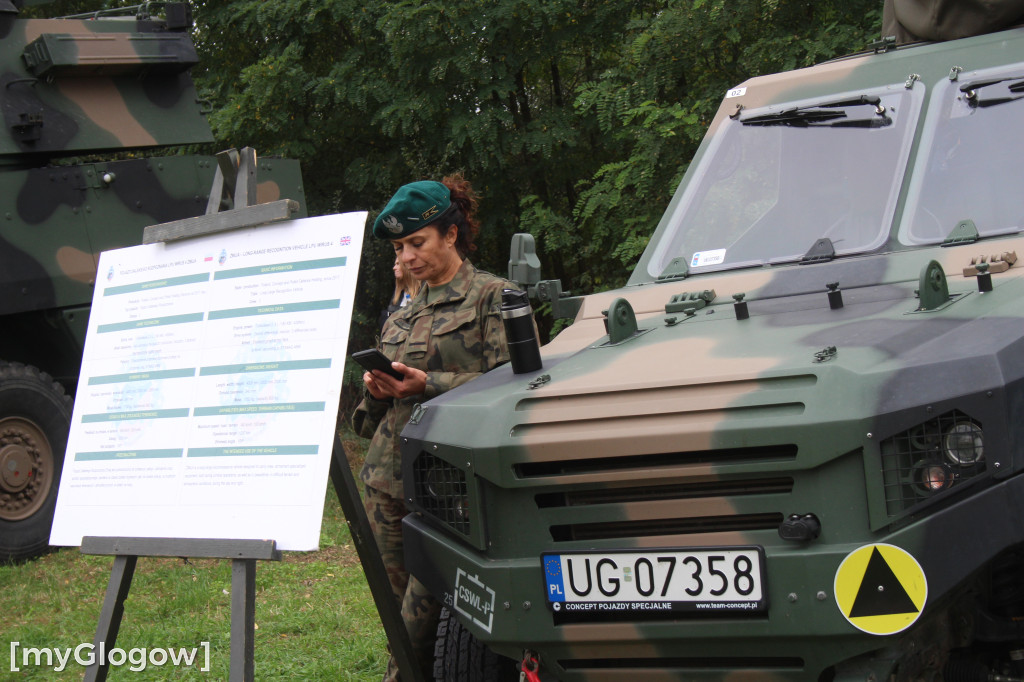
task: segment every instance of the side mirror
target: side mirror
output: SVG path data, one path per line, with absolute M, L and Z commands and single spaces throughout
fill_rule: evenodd
M 582 305 L 582 298 L 569 296 L 568 292 L 563 292 L 560 280 L 541 280 L 541 268 L 539 259 L 536 254 L 535 238 L 529 233 L 515 233 L 512 238 L 508 268 L 508 279 L 516 283 L 525 289 L 530 297 L 541 302 L 550 302 L 553 318 L 558 319 L 575 317 Z
M 534 236 L 528 233 L 517 233 L 512 236 L 509 262 L 508 263 L 508 279 L 522 286 L 530 295 L 534 296 L 534 289 L 541 277 L 541 268 L 539 259 L 536 254 L 536 246 Z

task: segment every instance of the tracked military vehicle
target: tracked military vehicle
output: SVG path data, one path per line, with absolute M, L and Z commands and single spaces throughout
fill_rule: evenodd
M 403 432 L 404 481 L 413 514 L 405 522 L 407 564 L 449 609 L 438 648 L 439 679 L 483 679 L 483 668 L 515 675 L 505 656 L 542 680 L 1022 680 L 1024 667 L 1024 268 L 1024 28 L 1011 29 L 941 42 L 881 42 L 868 52 L 800 70 L 750 79 L 727 92 L 705 138 L 626 287 L 573 300 L 558 296 L 560 283 L 533 284 L 560 307 L 579 307 L 572 324 L 542 349 L 543 368 L 522 374 L 507 365 L 422 405 Z
M 188 70 L 199 61 L 189 33 L 192 23 L 190 6 L 183 2 L 157 2 L 70 18 L 24 19 L 22 5 L 42 2 L 0 0 L 0 109 L 5 127 L 0 135 L 0 507 L 0 561 L 30 556 L 46 549 L 72 409 L 71 401 L 78 375 L 100 252 L 140 243 L 146 226 L 204 214 L 218 162 L 211 156 L 174 155 L 169 147 L 212 142 L 207 116 L 211 106 L 198 97 Z M 286 197 L 300 201 L 297 216 L 306 214 L 297 161 L 262 160 L 259 167 L 258 203 Z

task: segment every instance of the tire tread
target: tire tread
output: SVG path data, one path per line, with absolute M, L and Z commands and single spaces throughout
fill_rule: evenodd
M 516 682 L 518 678 L 518 670 L 516 662 L 511 659 L 498 655 L 472 636 L 471 632 L 463 626 L 452 611 L 446 607 L 441 612 L 435 645 L 434 682 Z
M 0 521 L 0 563 L 29 559 L 44 553 L 49 549 L 49 535 L 73 408 L 73 400 L 62 385 L 45 372 L 31 365 L 0 360 L 0 419 L 17 416 L 32 420 L 43 432 L 49 440 L 54 460 L 54 478 L 45 504 L 39 511 L 28 518 L 16 521 Z

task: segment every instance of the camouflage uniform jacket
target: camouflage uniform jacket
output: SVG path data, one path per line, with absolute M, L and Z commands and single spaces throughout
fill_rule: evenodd
M 435 303 L 427 303 L 427 287 L 422 287 L 412 302 L 389 317 L 382 332 L 380 348 L 387 357 L 427 373 L 427 385 L 423 394 L 396 400 L 380 401 L 367 394 L 354 413 L 353 425 L 357 434 L 372 439 L 360 476 L 365 484 L 399 499 L 403 498 L 399 437 L 415 405 L 467 382 L 510 359 L 500 312 L 502 288 L 516 288 L 508 281 L 476 268 L 466 259 Z

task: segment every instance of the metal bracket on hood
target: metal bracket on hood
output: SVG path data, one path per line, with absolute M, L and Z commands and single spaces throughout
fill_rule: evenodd
M 947 281 L 942 266 L 936 261 L 932 259 L 922 270 L 920 274 L 918 291 L 919 301 L 918 311 L 932 311 L 944 306 L 950 302 L 950 298 Z

